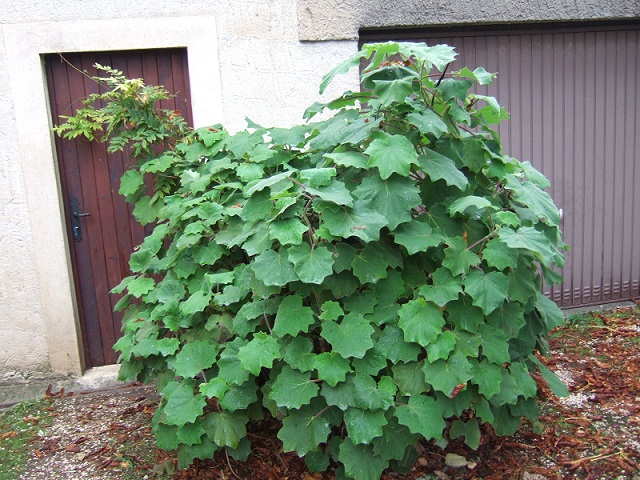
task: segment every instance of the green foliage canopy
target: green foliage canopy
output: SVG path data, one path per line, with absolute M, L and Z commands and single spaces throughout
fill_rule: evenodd
M 388 467 L 400 469 L 411 459 L 420 436 L 441 443 L 461 435 L 472 448 L 479 446 L 479 420 L 492 424 L 500 435 L 515 431 L 522 416 L 537 419 L 536 385 L 528 373 L 539 369 L 558 394 L 564 389 L 534 355 L 546 351 L 545 333 L 563 320 L 559 309 L 541 293 L 543 279 L 554 284 L 564 260 L 558 212 L 546 191 L 546 179 L 532 167 L 504 154 L 492 126 L 508 116 L 495 99 L 469 93 L 474 84 L 489 84 L 494 76 L 481 68 L 441 74 L 456 55 L 450 46 L 401 43 L 370 44 L 324 76 L 321 91 L 338 75 L 365 62 L 361 76 L 364 92 L 347 92 L 329 103 L 312 105 L 305 113 L 306 123 L 289 128 L 267 128 L 251 123 L 248 129 L 231 136 L 221 125 L 189 131 L 168 113 L 131 123 L 124 113 L 145 110 L 150 95 L 112 71 L 113 93 L 107 111 L 87 109 L 58 130 L 68 136 L 93 134 L 106 121 L 114 150 L 130 144 L 139 164 L 122 177 L 121 193 L 136 205 L 134 213 L 142 223 L 155 222 L 155 228 L 131 257 L 132 274 L 114 292 L 124 294 L 116 308 L 124 310 L 123 336 L 118 342 L 122 379 L 155 380 L 162 399 L 154 418 L 154 432 L 163 448 L 177 448 L 181 466 L 225 448 L 240 459 L 247 455 L 246 424 L 270 416 L 283 420 L 279 435 L 286 448 L 306 457 L 309 468 L 326 469 L 329 457 L 340 463 L 339 475 L 360 480 L 374 480 Z M 156 179 L 153 196 L 146 194 L 144 176 Z M 316 114 L 329 111 L 330 117 L 316 121 Z

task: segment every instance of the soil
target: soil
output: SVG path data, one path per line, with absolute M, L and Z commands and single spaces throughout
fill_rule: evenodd
M 497 437 L 489 426 L 485 425 L 481 445 L 475 452 L 454 440 L 444 450 L 427 441 L 419 445 L 417 462 L 408 474 L 384 473 L 383 480 L 474 479 L 496 480 L 505 479 L 539 480 L 550 479 L 640 479 L 640 307 L 572 318 L 572 323 L 553 332 L 550 339 L 551 355 L 545 361 L 569 386 L 570 396 L 562 399 L 554 397 L 540 380 L 542 412 L 539 424 L 524 423 L 513 437 Z M 49 393 L 53 421 L 32 440 L 30 458 L 20 479 L 174 479 L 178 480 L 201 479 L 328 480 L 336 477 L 331 473 L 320 474 L 307 471 L 303 460 L 293 453 L 283 453 L 280 441 L 275 437 L 277 425 L 249 432 L 253 452 L 246 462 L 237 462 L 221 453 L 210 461 L 199 461 L 186 470 L 176 470 L 176 454 L 157 449 L 149 426 L 158 399 L 153 387 L 138 386 L 85 395 L 65 396 L 63 392 Z M 457 467 L 452 466 L 454 460 L 462 460 Z

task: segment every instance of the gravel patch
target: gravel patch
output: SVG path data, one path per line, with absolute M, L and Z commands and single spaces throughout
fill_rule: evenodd
M 65 480 L 88 479 L 97 480 L 122 478 L 124 472 L 132 467 L 127 458 L 119 458 L 117 450 L 118 432 L 134 437 L 148 437 L 152 447 L 154 443 L 150 436 L 148 425 L 150 416 L 144 409 L 157 398 L 153 387 L 130 387 L 109 391 L 61 398 L 54 401 L 56 415 L 51 425 L 41 432 L 33 453 L 20 480 Z

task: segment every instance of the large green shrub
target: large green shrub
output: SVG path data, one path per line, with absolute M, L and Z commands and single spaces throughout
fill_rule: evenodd
M 364 62 L 361 92 L 348 92 L 328 104 L 315 104 L 306 111 L 307 123 L 289 128 L 266 128 L 250 123 L 248 130 L 232 135 L 219 126 L 193 131 L 158 154 L 152 140 L 140 146 L 155 119 L 170 121 L 170 113 L 134 122 L 137 134 L 125 133 L 138 147 L 139 167 L 124 174 L 121 188 L 143 222 L 156 221 L 154 231 L 131 257 L 131 275 L 115 291 L 125 293 L 117 308 L 125 309 L 124 335 L 118 342 L 122 379 L 155 380 L 162 398 L 153 423 L 159 447 L 178 450 L 181 466 L 225 448 L 236 459 L 251 453 L 245 426 L 270 416 L 283 420 L 278 435 L 287 451 L 297 451 L 312 469 L 326 470 L 331 459 L 339 463 L 338 475 L 361 480 L 377 479 L 386 467 L 401 469 L 411 465 L 419 438 L 434 439 L 441 444 L 461 436 L 472 449 L 480 444 L 480 423 L 491 423 L 498 434 L 512 434 L 523 418 L 537 419 L 537 386 L 530 374 L 538 370 L 557 393 L 564 387 L 536 358 L 535 351 L 546 352 L 544 335 L 563 320 L 558 307 L 541 293 L 542 281 L 556 283 L 563 260 L 558 210 L 544 190 L 549 182 L 530 165 L 503 154 L 498 136 L 490 127 L 508 116 L 495 99 L 468 92 L 476 84 L 489 84 L 494 76 L 481 68 L 442 74 L 455 55 L 451 46 L 402 43 L 371 44 L 324 76 L 321 90 L 336 76 Z M 111 130 L 116 133 L 130 123 L 112 103 Z M 130 89 L 141 110 L 148 107 L 154 95 L 139 95 L 140 85 Z M 144 175 L 157 177 L 155 196 L 146 196 Z

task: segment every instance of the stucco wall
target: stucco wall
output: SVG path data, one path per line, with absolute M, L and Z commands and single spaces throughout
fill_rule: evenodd
M 16 151 L 15 138 L 16 132 L 12 101 L 4 86 L 0 94 L 0 339 L 0 382 L 13 371 L 21 369 L 21 365 L 28 365 L 33 368 L 42 368 L 47 366 L 47 357 L 42 355 L 47 351 L 41 314 L 41 310 L 38 300 L 37 275 L 35 271 L 28 212 Z M 8 71 L 0 56 L 0 85 L 9 86 Z M 4 51 L 4 40 L 0 35 L 0 51 Z
M 73 335 L 66 335 L 69 346 L 61 347 L 52 334 L 58 322 L 73 330 L 75 318 L 56 318 L 57 303 L 73 304 L 68 288 L 55 289 L 57 272 L 68 280 L 69 274 L 64 252 L 54 252 L 58 267 L 46 269 L 50 252 L 43 253 L 40 246 L 65 245 L 60 235 L 48 243 L 46 227 L 40 220 L 43 207 L 60 218 L 52 153 L 46 169 L 30 168 L 29 141 L 19 141 L 19 124 L 16 120 L 15 87 L 20 85 L 20 78 L 9 78 L 7 45 L 15 44 L 14 31 L 46 31 L 46 26 L 63 22 L 75 25 L 105 19 L 117 26 L 122 19 L 177 19 L 188 16 L 214 18 L 217 41 L 199 46 L 211 49 L 211 57 L 198 56 L 214 63 L 210 89 L 221 88 L 222 106 L 212 115 L 199 117 L 221 119 L 231 131 L 243 128 L 245 115 L 263 125 L 286 125 L 299 122 L 305 107 L 317 100 L 317 88 L 322 74 L 339 61 L 355 51 L 359 28 L 479 22 L 512 22 L 552 20 L 640 17 L 640 2 L 634 1 L 596 0 L 515 1 L 511 0 L 399 0 L 395 2 L 376 0 L 151 0 L 114 0 L 107 2 L 92 0 L 0 0 L 0 337 L 0 381 L 12 373 L 46 369 L 51 364 L 56 371 L 77 373 L 82 366 L 78 358 L 67 363 L 59 358 L 80 354 Z M 357 80 L 354 74 L 340 77 L 326 95 L 331 96 L 348 88 L 357 89 Z M 33 200 L 33 193 L 40 181 L 53 186 L 51 195 Z M 73 309 L 67 309 L 63 316 L 74 317 Z M 34 124 L 42 124 L 45 118 L 33 118 Z M 113 49 L 105 39 L 104 50 Z M 38 137 L 40 144 L 46 144 L 47 139 Z M 33 97 L 45 97 L 41 92 Z
M 385 0 L 299 0 L 299 39 L 311 41 L 345 39 L 357 39 L 359 29 L 366 28 L 409 26 L 424 26 L 444 24 L 488 23 L 505 23 L 632 18 L 640 16 L 640 2 L 625 0 L 414 0 L 396 0 L 392 2 Z
M 40 198 L 35 203 L 29 194 L 40 181 L 56 186 L 53 170 L 29 169 L 29 143 L 19 140 L 15 101 L 17 92 L 13 89 L 7 65 L 10 61 L 16 31 L 39 35 L 41 31 L 50 33 L 50 25 L 78 26 L 85 22 L 109 20 L 118 25 L 124 19 L 160 19 L 192 17 L 212 17 L 218 40 L 202 47 L 211 49 L 210 61 L 215 64 L 210 89 L 222 87 L 222 113 L 200 114 L 201 123 L 221 120 L 231 130 L 244 129 L 246 116 L 263 125 L 286 125 L 299 122 L 304 109 L 316 100 L 321 75 L 341 59 L 354 52 L 357 47 L 354 41 L 303 43 L 298 40 L 296 0 L 174 1 L 143 0 L 136 2 L 118 0 L 107 2 L 80 0 L 60 0 L 55 2 L 0 0 L 0 152 L 0 337 L 0 381 L 53 367 L 53 371 L 78 373 L 82 364 L 77 358 L 80 350 L 74 335 L 52 338 L 57 328 L 68 333 L 75 325 L 72 308 L 65 310 L 64 319 L 55 318 L 59 314 L 56 296 L 67 304 L 73 303 L 68 289 L 63 281 L 57 286 L 54 272 L 45 268 L 49 255 L 38 251 L 47 240 L 48 225 L 42 223 L 41 207 L 59 213 L 58 198 Z M 329 96 L 345 89 L 358 87 L 354 75 L 341 77 Z M 57 257 L 61 277 L 69 277 L 65 252 L 58 252 Z M 105 42 L 105 51 L 114 48 Z M 62 246 L 65 242 L 57 237 L 57 243 Z M 14 87 L 21 82 L 14 78 Z M 41 117 L 33 123 L 43 123 Z

